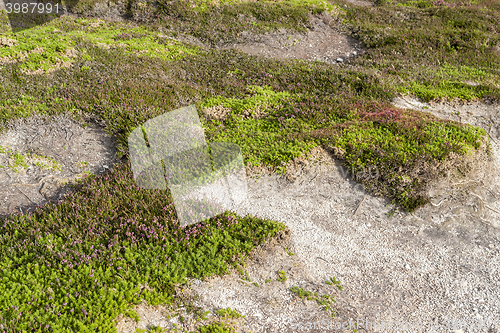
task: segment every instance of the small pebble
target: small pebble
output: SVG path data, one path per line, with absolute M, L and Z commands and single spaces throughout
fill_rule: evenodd
M 343 62 L 343 59 L 341 58 L 337 58 L 336 61 L 339 62 Z

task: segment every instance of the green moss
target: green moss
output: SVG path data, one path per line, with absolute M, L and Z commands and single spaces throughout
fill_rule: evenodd
M 11 167 L 12 168 L 14 172 L 18 173 L 18 167 L 20 167 L 20 166 L 26 169 L 29 167 L 26 163 L 25 158 L 23 155 L 16 151 L 17 152 L 13 155 L 12 156 L 14 159 L 13 163 Z
M 238 318 L 245 317 L 235 310 L 232 309 L 228 307 L 229 308 L 224 308 L 216 310 L 215 312 L 218 316 L 226 318 Z
M 215 324 L 206 325 L 199 328 L 197 330 L 201 333 L 234 333 L 235 331 L 232 327 L 227 325 L 223 323 L 213 323 Z
M 240 115 L 245 111 L 252 111 L 258 107 L 264 107 L 265 109 L 277 107 L 282 99 L 286 97 L 290 97 L 290 93 L 285 91 L 283 92 L 274 92 L 271 87 L 267 86 L 262 87 L 253 85 L 248 86 L 248 92 L 254 95 L 244 99 L 226 98 L 218 96 L 208 99 L 199 104 L 199 107 L 204 108 L 212 107 L 217 105 L 221 105 L 234 111 L 234 114 Z
M 25 118 L 31 115 L 36 114 L 46 114 L 49 108 L 46 104 L 38 102 L 34 97 L 28 96 L 21 96 L 17 99 L 8 99 L 0 101 L 0 119 L 6 120 L 12 118 Z M 53 100 L 53 104 L 64 104 L 62 100 L 57 98 Z
M 160 34 L 151 29 L 144 27 L 132 27 L 124 23 L 112 22 L 104 22 L 96 19 L 72 18 L 68 17 L 60 20 L 55 20 L 45 25 L 36 27 L 15 35 L 16 43 L 13 47 L 0 48 L 0 57 L 21 63 L 19 68 L 26 71 L 33 71 L 38 70 L 49 71 L 64 62 L 71 64 L 75 61 L 76 51 L 71 52 L 82 38 L 104 48 L 117 48 L 124 52 L 142 57 L 160 58 L 165 60 L 180 59 L 186 54 L 192 54 L 196 53 L 196 48 L 186 47 L 182 43 L 168 40 L 158 37 Z M 82 60 L 92 59 L 87 55 L 83 55 Z M 90 66 L 84 65 L 82 70 L 89 70 Z M 3 34 L 3 36 L 10 36 L 10 34 Z
M 427 102 L 439 98 L 458 98 L 464 100 L 478 100 L 490 94 L 492 90 L 487 86 L 480 85 L 472 87 L 468 84 L 461 82 L 446 82 L 436 85 L 433 84 L 429 85 L 423 85 L 414 81 L 408 89 L 400 89 L 401 92 L 407 93 L 411 93 Z

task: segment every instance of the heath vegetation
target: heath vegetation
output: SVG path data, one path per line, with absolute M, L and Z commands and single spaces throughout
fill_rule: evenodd
M 93 18 L 64 17 L 14 34 L 8 28 L 6 14 L 0 20 L 0 57 L 0 126 L 11 119 L 36 114 L 52 115 L 68 111 L 78 117 L 84 112 L 102 120 L 108 133 L 119 135 L 119 156 L 128 157 L 128 135 L 147 120 L 183 106 L 196 104 L 208 141 L 232 142 L 240 146 L 246 165 L 266 165 L 282 172 L 284 164 L 319 145 L 327 146 L 352 170 L 376 167 L 379 171 L 377 178 L 358 179 L 369 189 L 392 199 L 410 211 L 428 202 L 421 190 L 431 177 L 407 177 L 422 161 L 434 165 L 455 156 L 471 156 L 488 146 L 488 134 L 480 128 L 439 119 L 427 113 L 394 108 L 390 101 L 398 94 L 413 94 L 427 101 L 444 98 L 498 100 L 500 76 L 500 17 L 498 3 L 479 0 L 454 3 L 442 1 L 378 1 L 374 7 L 357 7 L 338 1 L 212 1 L 162 0 L 156 2 L 130 1 L 125 10 L 131 21 L 111 22 Z M 145 190 L 135 185 L 128 161 L 103 176 L 87 176 L 72 193 L 56 204 L 41 207 L 34 213 L 9 216 L 0 227 L 0 318 L 5 332 L 113 332 L 115 318 L 121 313 L 138 318 L 131 308 L 144 299 L 151 304 L 170 304 L 175 298 L 174 285 L 186 283 L 186 278 L 221 274 L 244 259 L 244 254 L 285 228 L 283 224 L 251 217 L 242 218 L 230 212 L 189 227 L 180 228 L 169 191 Z M 233 50 L 221 50 L 213 47 L 236 39 L 243 30 L 259 33 L 284 28 L 305 32 L 310 16 L 327 11 L 344 30 L 367 45 L 365 54 L 342 64 L 259 58 Z M 174 40 L 179 33 L 191 34 L 212 48 L 203 48 Z M 199 327 L 201 332 L 230 332 L 224 324 Z M 97 1 L 81 0 L 75 10 L 82 13 L 95 7 Z M 217 118 L 206 116 L 209 108 L 223 108 L 226 116 Z M 0 149 L 0 154 L 11 154 L 18 166 L 25 163 L 18 153 Z M 317 302 L 329 309 L 330 299 L 317 298 Z M 293 291 L 306 297 L 302 290 Z

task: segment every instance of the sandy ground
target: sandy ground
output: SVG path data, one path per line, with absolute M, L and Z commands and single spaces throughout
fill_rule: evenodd
M 268 33 L 263 35 L 259 35 L 243 32 L 239 37 L 237 41 L 220 47 L 222 49 L 234 48 L 244 53 L 271 58 L 286 59 L 301 59 L 311 61 L 320 61 L 328 63 L 340 63 L 356 57 L 362 54 L 365 50 L 363 45 L 348 35 L 340 33 L 338 23 L 329 15 L 325 13 L 310 17 L 310 27 L 306 33 L 298 33 L 289 31 L 282 29 L 276 33 Z

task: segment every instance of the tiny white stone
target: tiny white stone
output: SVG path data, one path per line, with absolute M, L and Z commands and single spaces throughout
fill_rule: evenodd
M 107 165 L 103 165 L 104 168 L 108 168 L 108 166 Z
M 410 269 L 411 268 L 409 264 L 406 264 L 405 267 L 406 269 Z
M 352 53 L 353 55 L 357 55 L 357 51 L 353 51 Z
M 343 59 L 341 58 L 337 58 L 336 61 L 339 62 L 343 62 Z
M 312 44 L 310 44 L 310 47 L 312 47 Z

